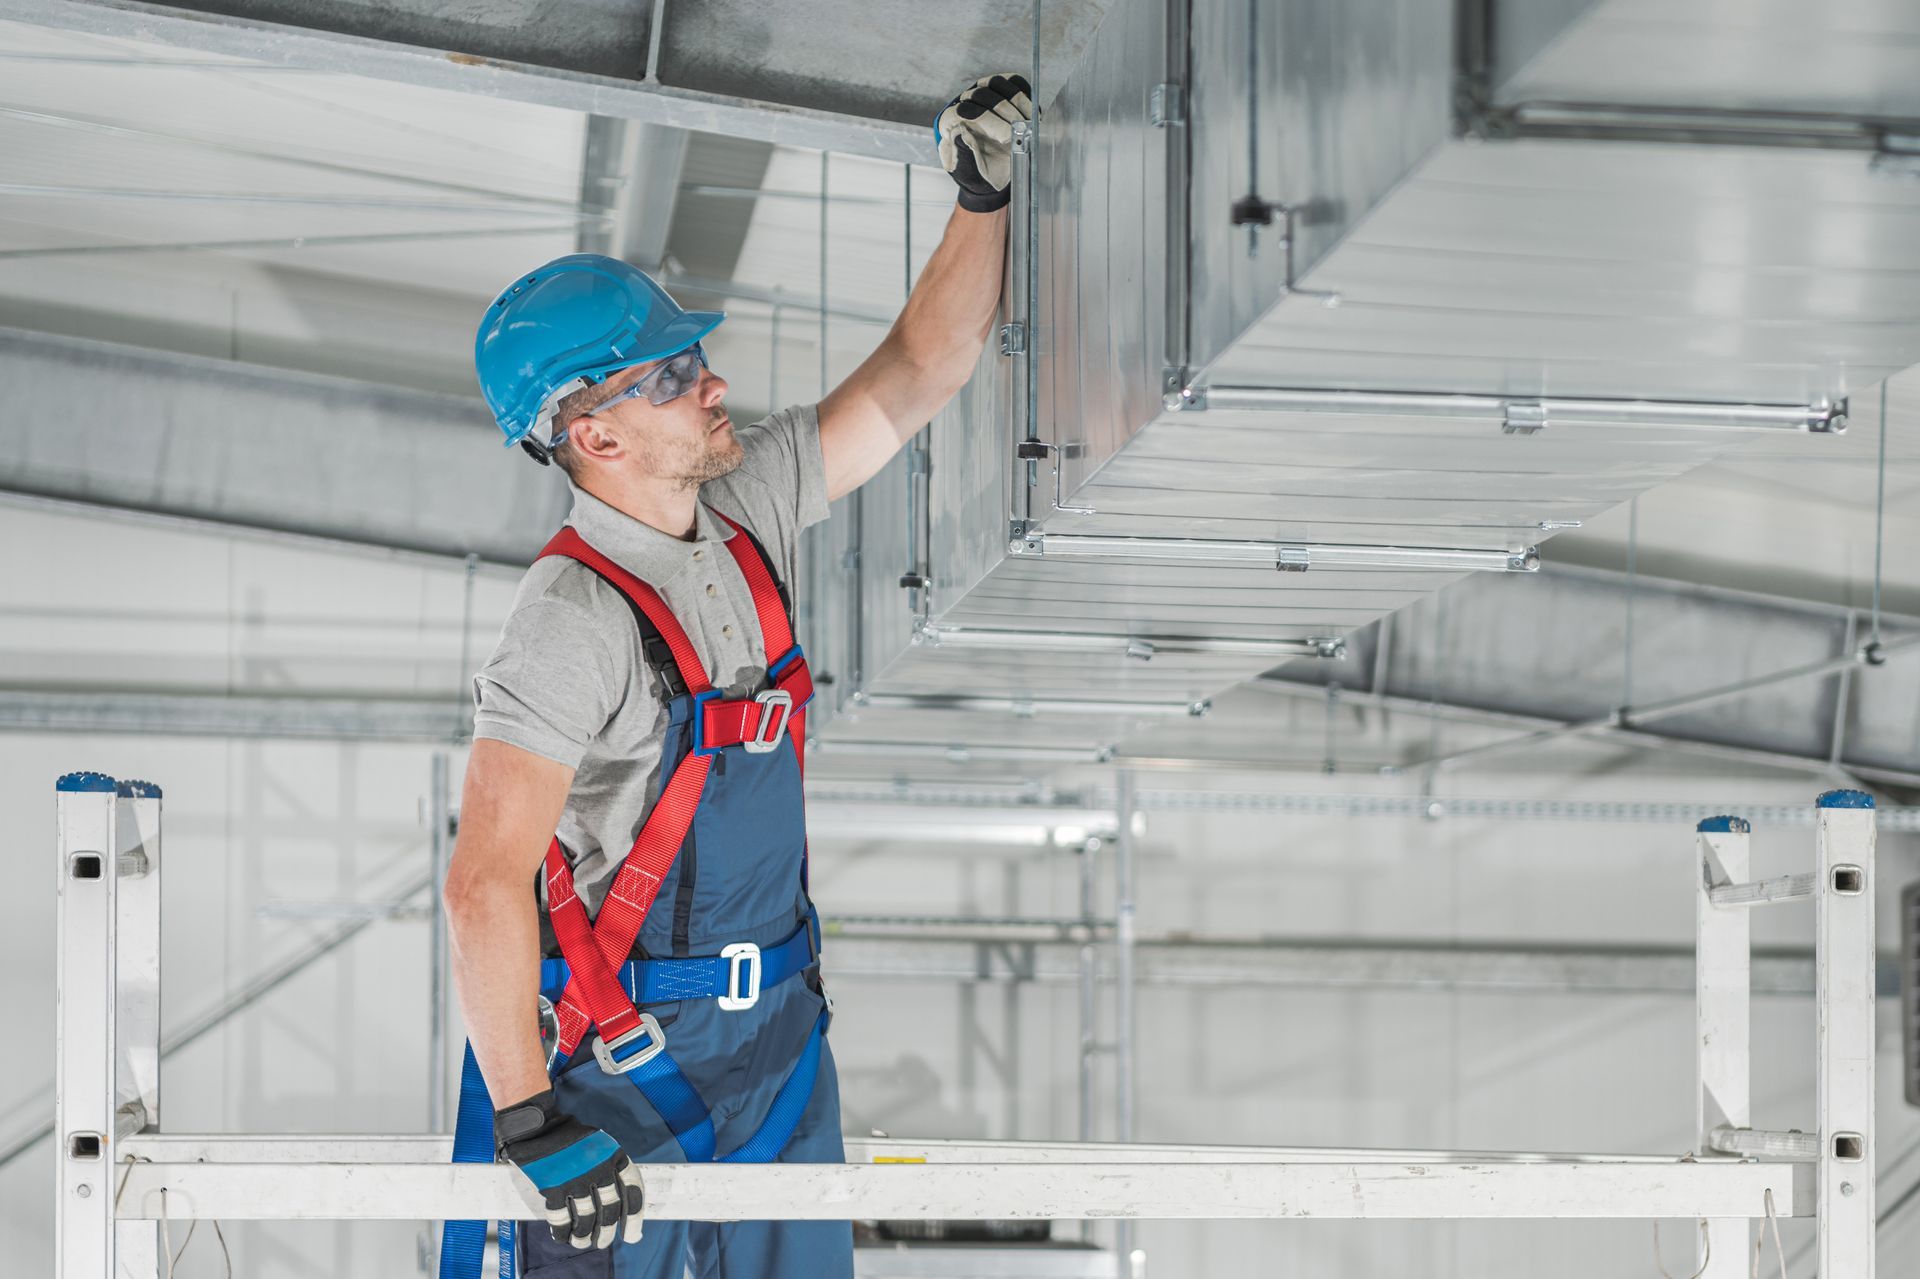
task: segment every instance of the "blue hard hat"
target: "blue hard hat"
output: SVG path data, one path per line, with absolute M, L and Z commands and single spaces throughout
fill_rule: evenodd
M 664 358 L 693 346 L 723 321 L 724 312 L 686 312 L 646 273 L 617 258 L 585 253 L 559 257 L 512 283 L 488 306 L 475 339 L 475 365 L 483 396 L 506 437 L 506 446 L 527 442 L 540 457 L 554 441 L 531 441 L 529 437 L 552 413 L 558 399 L 623 368 Z

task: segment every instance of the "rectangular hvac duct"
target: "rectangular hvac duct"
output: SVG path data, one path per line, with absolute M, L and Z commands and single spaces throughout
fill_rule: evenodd
M 1536 544 L 1762 433 L 1844 430 L 1846 398 L 1920 358 L 1920 183 L 1887 180 L 1920 132 L 1920 89 L 1852 26 L 1811 2 L 1786 6 L 1792 39 L 1707 0 L 1473 3 L 1427 0 L 1117 0 L 1070 78 L 1052 94 L 1017 170 L 1003 334 L 960 401 L 811 543 L 811 636 L 844 713 L 825 739 L 1077 746 L 1113 740 L 1115 703 L 1172 714 L 1297 652 L 1330 651 L 1348 631 L 1474 571 L 1529 571 Z M 1884 37 L 1920 29 L 1920 0 L 1874 7 Z M 1792 50 L 1824 74 L 1807 84 L 1782 71 Z

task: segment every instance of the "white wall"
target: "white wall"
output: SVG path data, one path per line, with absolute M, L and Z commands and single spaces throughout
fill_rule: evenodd
M 1691 1002 L 1685 998 L 1147 987 L 1139 998 L 1141 1140 L 1678 1153 L 1692 1148 Z M 15 891 L 0 896 L 1 1107 L 48 1086 L 52 1027 L 52 780 L 75 767 L 154 779 L 166 787 L 165 998 L 169 1025 L 205 1007 L 328 926 L 261 918 L 268 900 L 370 900 L 425 866 L 429 747 L 0 734 L 0 803 Z M 461 574 L 0 509 L 0 535 L 34 552 L 0 563 L 0 678 L 9 681 L 434 691 L 456 685 L 463 607 Z M 1358 938 L 1686 945 L 1692 936 L 1692 832 L 1655 826 L 1153 815 L 1141 852 L 1140 931 Z M 420 1132 L 426 1120 L 426 925 L 397 920 L 374 926 L 334 957 L 166 1064 L 164 1122 L 173 1130 Z M 1065 1138 L 1075 1136 L 1077 1026 L 1073 990 L 832 977 L 848 1131 Z M 1138 1235 L 1153 1275 L 1435 1276 L 1654 1274 L 1648 1223 L 1146 1223 Z M 818 841 L 815 888 L 825 912 L 1073 914 L 1079 894 L 1070 856 Z M 238 1273 L 258 1279 L 340 1275 L 398 1279 L 416 1274 L 410 1225 L 271 1225 L 229 1228 Z M 1817 784 L 1640 767 L 1571 775 L 1485 773 L 1454 780 L 1460 793 L 1791 803 L 1810 801 Z M 1755 1006 L 1755 1123 L 1811 1126 L 1812 1014 L 1805 999 L 1760 999 Z M 25 1275 L 50 1271 L 51 1149 L 44 1144 L 0 1171 L 0 1251 Z M 1883 1010 L 1879 1140 L 1884 1202 L 1920 1175 L 1920 1114 L 1900 1101 L 1896 1025 Z M 1811 829 L 1762 830 L 1755 837 L 1755 874 L 1797 870 L 1811 857 Z M 1913 838 L 1881 840 L 1882 945 L 1891 944 L 1891 894 L 1920 871 Z M 1902 1273 L 1920 1259 L 1920 1210 L 1882 1235 L 1881 1273 Z M 1758 944 L 1808 944 L 1805 914 L 1790 907 L 1755 917 Z M 474 652 L 484 654 L 511 584 L 481 582 L 473 612 Z M 203 1230 L 176 1272 L 184 1279 L 221 1274 L 219 1250 Z M 1691 1271 L 1688 1225 L 1663 1229 L 1668 1271 Z M 1349 788 L 1347 780 L 1238 777 L 1220 784 Z M 1807 1239 L 1807 1225 L 1783 1228 L 1790 1254 Z

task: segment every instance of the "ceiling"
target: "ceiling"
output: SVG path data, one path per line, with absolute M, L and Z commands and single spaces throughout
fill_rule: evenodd
M 472 404 L 471 430 L 484 441 L 490 430 L 474 398 L 468 355 L 474 317 L 498 288 L 530 265 L 576 248 L 613 210 L 580 197 L 594 176 L 586 159 L 590 116 L 574 108 L 266 62 L 95 32 L 0 21 L 0 151 L 12 160 L 0 185 L 0 326 L 453 396 Z M 942 232 L 951 191 L 938 169 L 754 138 L 691 133 L 676 173 L 664 267 L 692 298 L 720 298 L 732 318 L 712 345 L 740 413 L 816 396 L 843 375 L 874 346 Z M 1887 384 L 1884 540 L 1876 536 L 1875 495 L 1883 438 L 1877 393 L 1855 394 L 1850 433 L 1815 442 L 1759 440 L 1554 539 L 1548 560 L 1618 570 L 1632 559 L 1639 572 L 1800 598 L 1865 605 L 1873 589 L 1876 546 L 1910 547 L 1920 536 L 1920 382 L 1911 372 Z M 1238 712 L 1271 696 L 1257 691 L 1222 700 L 1213 720 L 1146 729 L 1141 754 L 1159 740 L 1206 755 L 1194 733 L 1210 732 L 1217 750 L 1273 757 L 1270 711 Z M 1047 52 L 1063 76 L 1104 5 L 1063 6 Z M 1882 556 L 1887 608 L 1920 614 L 1920 561 L 1896 553 Z M 924 90 L 943 68 L 915 66 L 886 91 Z M 1289 712 L 1282 731 L 1315 736 L 1323 710 Z M 697 51 L 669 42 L 663 55 L 693 69 Z M 906 114 L 875 97 L 866 105 L 883 122 Z M 707 92 L 730 82 L 709 66 Z M 1377 741 L 1380 759 L 1408 754 Z M 490 441 L 472 465 L 497 460 Z

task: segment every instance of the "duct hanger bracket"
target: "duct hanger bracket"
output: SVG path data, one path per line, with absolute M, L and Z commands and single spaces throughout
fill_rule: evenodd
M 1092 508 L 1065 505 L 1061 461 L 1066 458 L 1079 456 L 1084 447 L 1078 442 L 1070 442 L 1064 445 L 1034 439 L 1017 442 L 1015 450 L 1016 459 L 1025 462 L 1051 461 L 1054 483 L 1052 506 L 1055 511 L 1072 514 L 1092 515 L 1098 512 Z
M 1000 352 L 1002 356 L 1011 356 L 1023 354 L 1027 351 L 1027 335 L 1025 322 L 1012 321 L 1002 325 L 1000 331 Z
M 1280 546 L 1277 551 L 1275 567 L 1279 572 L 1306 572 L 1311 566 L 1311 558 L 1309 549 L 1301 546 Z

